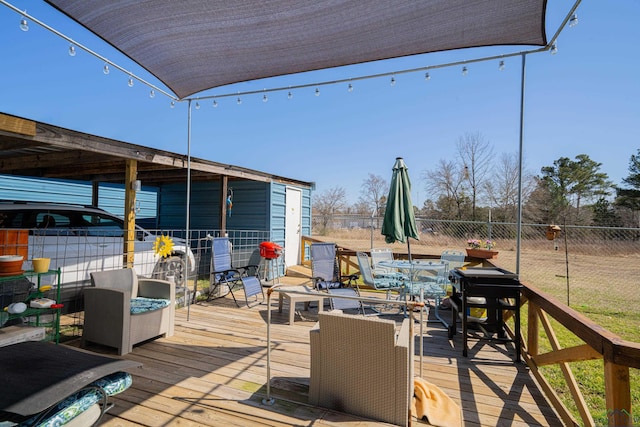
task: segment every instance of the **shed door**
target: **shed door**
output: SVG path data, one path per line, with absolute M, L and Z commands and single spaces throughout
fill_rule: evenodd
M 301 208 L 302 192 L 298 189 L 286 187 L 286 212 L 285 235 L 285 265 L 289 266 L 298 264 L 300 251 L 301 233 Z

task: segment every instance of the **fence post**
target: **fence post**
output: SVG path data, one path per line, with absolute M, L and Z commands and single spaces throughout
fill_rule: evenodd
M 629 370 L 628 366 L 618 365 L 608 360 L 605 354 L 604 367 L 605 393 L 608 423 L 609 426 L 633 426 L 633 420 L 631 406 L 630 383 Z

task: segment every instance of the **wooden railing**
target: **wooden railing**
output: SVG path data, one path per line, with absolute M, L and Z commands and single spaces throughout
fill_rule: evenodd
M 529 284 L 524 283 L 523 300 L 529 303 L 526 347 L 521 350 L 524 359 L 542 386 L 547 397 L 567 424 L 577 424 L 539 371 L 538 367 L 554 364 L 559 366 L 581 417 L 581 425 L 594 427 L 595 423 L 571 370 L 569 364 L 574 362 L 598 359 L 603 359 L 604 367 L 605 399 L 609 426 L 633 426 L 631 399 L 630 368 L 640 369 L 640 344 L 624 340 L 617 335 L 610 332 L 581 314 Z M 586 344 L 568 348 L 561 348 L 550 323 L 549 316 L 555 320 Z M 539 353 L 538 339 L 541 325 L 553 350 L 543 354 Z
M 588 318 L 524 281 L 522 304 L 528 304 L 527 337 L 521 340 L 525 345 L 521 350 L 522 357 L 541 386 L 543 391 L 566 425 L 594 427 L 595 423 L 570 367 L 570 363 L 574 362 L 603 359 L 606 409 L 609 426 L 633 426 L 631 398 L 630 368 L 640 369 L 640 343 L 627 341 L 605 329 Z M 559 366 L 581 419 L 578 422 L 566 407 L 538 368 L 549 365 Z M 549 319 L 554 319 L 586 344 L 562 349 Z M 357 252 L 350 249 L 338 247 L 337 254 L 341 272 L 349 275 L 359 270 L 355 257 Z M 311 243 L 321 241 L 306 236 L 302 238 L 301 264 L 310 265 L 309 250 Z M 547 336 L 552 350 L 540 355 L 539 348 L 539 336 Z M 490 261 L 467 258 L 466 262 L 471 265 L 491 266 Z M 440 255 L 411 255 L 415 258 L 437 259 Z M 407 254 L 397 253 L 396 257 L 401 258 Z

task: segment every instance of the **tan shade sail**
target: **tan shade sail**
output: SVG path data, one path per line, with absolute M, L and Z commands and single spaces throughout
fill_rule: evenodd
M 496 45 L 546 46 L 545 21 L 546 0 L 234 0 L 46 0 L 52 5 L 115 47 L 158 78 L 181 99 L 207 89 L 244 81 L 417 54 L 455 49 Z

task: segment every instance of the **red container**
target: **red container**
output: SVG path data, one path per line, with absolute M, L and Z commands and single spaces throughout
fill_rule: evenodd
M 273 242 L 263 242 L 259 244 L 260 252 L 261 257 L 268 259 L 275 259 L 279 257 L 282 253 L 282 247 L 277 244 Z

